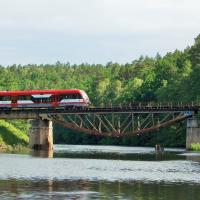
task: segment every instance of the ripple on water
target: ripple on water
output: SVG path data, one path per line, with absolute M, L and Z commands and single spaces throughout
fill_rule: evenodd
M 80 179 L 91 180 L 97 180 L 116 181 L 116 180 L 127 181 L 159 182 L 163 181 L 166 182 L 183 182 L 200 183 L 200 167 L 199 163 L 187 160 L 173 161 L 133 161 L 111 160 L 89 159 L 82 159 L 56 158 L 52 159 L 36 158 L 35 157 L 10 154 L 1 154 L 0 157 L 1 162 L 0 169 L 0 179 L 29 179 L 33 180 L 44 179 L 54 179 L 63 180 L 67 179 L 74 180 Z

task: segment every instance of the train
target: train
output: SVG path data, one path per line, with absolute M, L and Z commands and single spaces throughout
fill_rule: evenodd
M 0 109 L 8 108 L 12 109 L 13 108 L 42 108 L 46 109 L 51 108 L 63 108 L 67 109 L 70 108 L 82 108 L 87 107 L 90 105 L 90 101 L 88 96 L 85 91 L 77 89 L 65 89 L 63 90 L 38 90 L 16 91 L 0 91 Z

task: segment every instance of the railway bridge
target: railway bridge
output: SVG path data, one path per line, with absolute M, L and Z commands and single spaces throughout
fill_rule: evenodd
M 120 137 L 144 134 L 149 132 L 158 130 L 161 128 L 166 127 L 181 121 L 187 120 L 187 129 L 186 148 L 189 149 L 192 143 L 200 142 L 200 128 L 197 120 L 195 116 L 198 112 L 200 108 L 200 105 L 189 104 L 185 105 L 179 104 L 174 105 L 170 103 L 164 105 L 160 104 L 154 105 L 150 103 L 143 105 L 140 102 L 138 105 L 134 105 L 101 107 L 95 107 L 79 109 L 78 108 L 70 109 L 15 109 L 7 110 L 9 109 L 0 110 L 0 119 L 31 119 L 32 126 L 29 132 L 29 147 L 36 150 L 48 150 L 53 149 L 53 129 L 52 124 L 56 123 L 60 124 L 64 127 L 77 131 L 87 133 L 87 134 L 98 135 L 113 137 Z

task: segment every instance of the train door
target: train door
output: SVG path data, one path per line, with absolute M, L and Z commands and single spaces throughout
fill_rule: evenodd
M 58 96 L 56 95 L 52 95 L 51 100 L 52 98 L 52 105 L 53 107 L 57 107 L 59 104 L 58 100 Z
M 17 107 L 17 96 L 12 96 L 11 99 L 11 107 Z

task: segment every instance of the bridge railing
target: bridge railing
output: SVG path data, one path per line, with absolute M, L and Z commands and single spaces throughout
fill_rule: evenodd
M 91 104 L 90 107 L 91 108 L 114 108 L 139 109 L 149 109 L 147 108 L 154 109 L 188 109 L 186 108 L 195 110 L 200 108 L 200 102 L 192 102 L 188 103 L 178 102 L 136 102 L 122 103 L 116 104 L 118 103 L 112 103 L 111 101 L 107 103 L 102 103 L 99 105 L 95 105 Z

